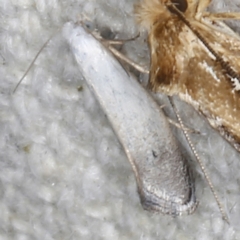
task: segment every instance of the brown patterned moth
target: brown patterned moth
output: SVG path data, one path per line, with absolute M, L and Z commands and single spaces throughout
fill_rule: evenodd
M 136 6 L 136 16 L 141 25 L 145 27 L 149 33 L 149 40 L 151 59 L 150 76 L 149 85 L 152 90 L 162 92 L 168 95 L 179 95 L 180 98 L 194 106 L 196 110 L 206 116 L 211 126 L 219 131 L 222 136 L 227 140 L 240 152 L 240 100 L 239 96 L 240 84 L 239 82 L 240 78 L 239 72 L 240 66 L 240 37 L 235 33 L 220 20 L 225 19 L 240 19 L 240 14 L 236 13 L 210 13 L 205 10 L 211 2 L 211 0 L 144 0 Z

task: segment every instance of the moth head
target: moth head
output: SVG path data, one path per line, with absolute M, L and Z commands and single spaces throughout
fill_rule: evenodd
M 168 11 L 165 5 L 166 0 L 142 0 L 141 2 L 136 5 L 135 6 L 135 14 L 137 22 L 142 26 L 147 29 L 150 30 L 152 25 L 161 19 L 162 19 L 166 18 L 170 16 Z
M 138 23 L 142 26 L 148 30 L 150 30 L 153 25 L 157 22 L 160 21 L 164 21 L 172 16 L 172 13 L 169 11 L 168 6 L 173 5 L 180 11 L 184 13 L 187 10 L 188 6 L 188 1 L 186 0 L 142 0 L 141 2 L 136 5 L 135 6 L 135 15 Z

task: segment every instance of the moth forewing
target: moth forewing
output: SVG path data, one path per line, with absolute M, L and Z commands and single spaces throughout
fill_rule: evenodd
M 159 107 L 146 91 L 139 85 L 135 79 L 124 70 L 113 56 L 91 34 L 86 32 L 82 26 L 77 27 L 70 23 L 65 26 L 65 36 L 70 45 L 79 67 L 87 83 L 95 95 L 112 125 L 114 130 L 123 146 L 134 171 L 137 183 L 139 193 L 143 207 L 148 210 L 158 211 L 164 214 L 176 215 L 188 214 L 192 213 L 196 208 L 197 204 L 195 196 L 195 189 L 191 173 L 183 156 L 171 132 L 166 118 L 160 110 Z
M 239 81 L 240 77 L 240 39 L 231 33 L 224 24 L 218 24 L 209 17 L 203 17 L 206 8 L 211 1 L 187 1 L 188 8 L 184 11 L 178 8 L 177 2 L 181 3 L 181 1 L 157 1 L 153 0 L 147 1 L 143 0 L 137 9 L 137 16 L 143 25 L 148 27 L 149 35 L 149 43 L 151 51 L 150 87 L 155 91 L 159 91 L 171 95 L 178 95 L 184 100 L 191 104 L 208 119 L 211 126 L 215 128 L 240 152 L 240 99 L 239 97 L 240 85 Z M 157 7 L 160 13 L 153 16 L 152 12 L 157 13 Z

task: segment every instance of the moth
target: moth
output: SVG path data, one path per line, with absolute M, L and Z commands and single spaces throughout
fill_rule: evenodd
M 150 47 L 151 61 L 149 86 L 153 91 L 162 92 L 170 96 L 177 95 L 183 100 L 191 104 L 196 110 L 204 115 L 208 120 L 211 126 L 219 131 L 221 135 L 235 147 L 240 152 L 240 82 L 240 37 L 220 20 L 223 19 L 240 19 L 239 13 L 210 13 L 205 10 L 211 2 L 211 0 L 143 0 L 136 6 L 136 15 L 139 23 L 148 30 L 149 35 L 148 39 Z
M 65 25 L 65 36 L 81 71 L 88 85 L 99 102 L 103 110 L 106 114 L 116 134 L 123 147 L 134 172 L 140 198 L 142 205 L 144 209 L 168 214 L 175 216 L 193 213 L 198 204 L 195 195 L 195 189 L 193 177 L 186 160 L 183 155 L 171 131 L 168 121 L 158 105 L 141 85 L 134 79 L 132 75 L 128 74 L 110 52 L 96 39 L 81 26 L 70 23 Z

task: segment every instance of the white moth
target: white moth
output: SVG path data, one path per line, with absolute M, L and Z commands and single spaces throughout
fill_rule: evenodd
M 123 69 L 119 63 L 105 47 L 81 26 L 76 26 L 71 23 L 65 24 L 64 34 L 71 48 L 80 69 L 88 85 L 95 95 L 107 116 L 125 151 L 132 166 L 136 179 L 141 202 L 144 209 L 157 211 L 166 214 L 174 215 L 189 214 L 193 212 L 197 206 L 195 195 L 195 188 L 191 173 L 174 137 L 173 136 L 166 117 L 152 98 L 140 84 L 129 74 Z

